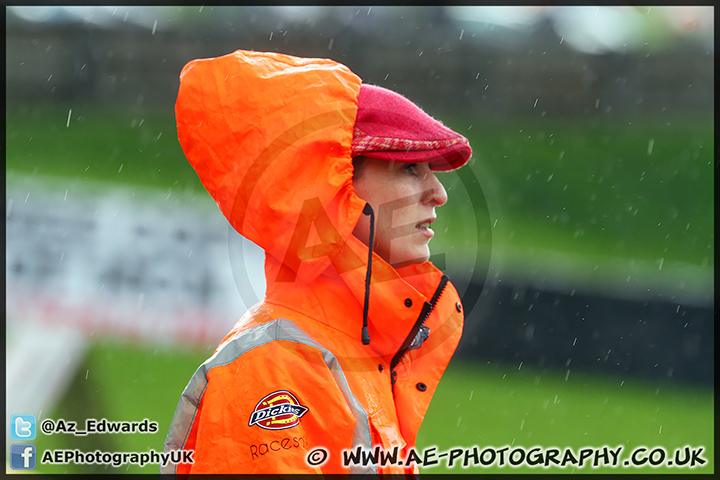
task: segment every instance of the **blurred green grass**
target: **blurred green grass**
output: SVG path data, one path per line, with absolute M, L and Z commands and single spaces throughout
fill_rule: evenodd
M 418 450 L 436 445 L 439 453 L 455 447 L 516 447 L 571 448 L 576 452 L 585 447 L 623 447 L 622 460 L 627 459 L 634 448 L 644 446 L 649 448 L 662 447 L 672 456 L 674 449 L 686 446 L 706 448 L 702 455 L 709 462 L 691 473 L 712 473 L 714 469 L 714 397 L 712 389 L 697 388 L 669 382 L 650 382 L 631 377 L 626 378 L 553 370 L 541 370 L 520 365 L 488 364 L 482 365 L 453 361 L 438 387 L 417 440 Z M 573 473 L 574 468 L 503 467 L 477 467 L 464 469 L 458 463 L 451 469 L 442 460 L 439 465 L 420 470 L 427 473 Z M 688 469 L 645 466 L 641 468 L 578 468 L 574 473 L 690 473 Z
M 481 117 L 451 124 L 472 126 L 464 132 L 474 147 L 473 173 L 483 187 L 492 221 L 501 220 L 500 228 L 493 231 L 493 248 L 518 247 L 618 258 L 633 258 L 653 264 L 661 259 L 666 264 L 680 262 L 705 267 L 714 266 L 714 199 L 713 180 L 714 136 L 713 119 L 710 115 L 637 117 L 627 121 L 608 116 L 567 119 L 561 118 L 512 118 L 499 121 Z M 6 170 L 83 180 L 88 179 L 150 186 L 177 192 L 207 195 L 178 144 L 172 108 L 161 110 L 133 106 L 114 108 L 80 104 L 14 104 L 9 100 L 6 112 Z M 457 239 L 477 237 L 459 199 L 452 196 L 435 225 L 453 232 L 453 239 L 439 237 L 433 242 L 466 248 Z M 464 188 L 453 173 L 441 177 L 452 188 Z
M 79 449 L 83 451 L 128 452 L 146 452 L 151 449 L 160 452 L 181 393 L 197 367 L 211 355 L 213 351 L 175 346 L 144 346 L 134 342 L 122 342 L 105 339 L 94 342 L 88 352 L 83 364 L 62 399 L 42 418 L 63 419 L 78 422 L 78 427 L 84 427 L 87 418 L 104 418 L 110 421 L 141 421 L 146 418 L 158 424 L 158 431 L 154 433 L 76 436 L 57 434 L 49 436 L 39 435 L 35 443 L 39 452 L 52 449 Z M 63 474 L 68 473 L 158 473 L 158 464 L 141 467 L 135 465 L 125 465 L 119 468 L 94 465 L 38 465 L 37 473 Z
M 704 457 L 709 462 L 691 473 L 712 473 L 714 468 L 714 428 L 713 391 L 665 382 L 649 382 L 636 379 L 585 375 L 576 372 L 550 371 L 500 364 L 480 364 L 452 361 L 438 388 L 417 439 L 417 451 L 436 446 L 439 453 L 454 447 L 520 446 L 530 448 L 535 446 L 579 449 L 583 447 L 624 446 L 622 459 L 636 446 L 662 447 L 669 452 L 682 446 L 705 447 Z M 86 418 L 139 421 L 145 418 L 159 423 L 158 432 L 153 434 L 102 435 L 80 437 L 67 435 L 39 436 L 36 443 L 39 452 L 49 449 L 76 448 L 86 451 L 144 451 L 161 449 L 180 394 L 194 371 L 213 352 L 178 346 L 148 346 L 104 339 L 93 345 L 65 397 L 44 418 L 74 420 L 83 425 Z M 39 466 L 37 473 L 157 473 L 158 465 L 111 468 L 71 465 Z M 447 469 L 447 462 L 441 462 L 438 466 L 423 468 L 426 473 L 452 472 L 457 473 L 570 473 L 569 469 L 542 469 L 526 467 L 495 469 L 484 467 Z M 647 466 L 639 469 L 618 468 L 602 470 L 583 469 L 578 472 L 631 473 L 688 473 L 688 469 L 652 468 Z
M 622 119 L 598 116 L 574 119 L 550 118 L 515 119 L 507 122 L 474 122 L 471 130 L 476 162 L 482 164 L 492 186 L 485 191 L 491 206 L 508 218 L 507 237 L 493 239 L 503 243 L 522 245 L 532 244 L 554 250 L 613 257 L 673 261 L 708 266 L 714 263 L 713 223 L 714 215 L 713 187 L 714 129 L 712 116 L 685 116 Z

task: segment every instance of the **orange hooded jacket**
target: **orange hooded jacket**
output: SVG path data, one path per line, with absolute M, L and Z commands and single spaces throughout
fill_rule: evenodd
M 369 248 L 351 234 L 367 203 L 354 194 L 352 182 L 351 142 L 361 80 L 345 66 L 327 59 L 307 59 L 272 53 L 238 51 L 221 57 L 191 61 L 183 70 L 176 106 L 178 134 L 183 151 L 232 227 L 265 250 L 266 297 L 247 311 L 208 360 L 199 367 L 185 389 L 177 406 L 164 448 L 194 450 L 192 464 L 171 464 L 160 470 L 166 473 L 397 473 L 419 471 L 413 458 L 398 466 L 415 444 L 416 436 L 438 382 L 458 344 L 463 324 L 462 306 L 455 288 L 430 261 L 396 269 L 372 252 L 367 318 L 370 343 L 364 346 L 361 337 L 364 314 Z M 376 447 L 399 456 L 392 465 L 349 465 L 347 452 L 373 451 Z

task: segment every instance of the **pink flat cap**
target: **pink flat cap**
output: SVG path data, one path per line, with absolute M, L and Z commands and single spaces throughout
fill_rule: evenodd
M 459 168 L 466 164 L 470 158 L 472 151 L 467 139 L 433 118 L 404 96 L 390 90 L 378 86 L 361 84 L 358 100 L 358 110 L 355 122 L 352 143 L 352 156 L 364 156 L 387 161 L 408 163 L 429 162 L 431 169 L 438 171 L 447 171 Z

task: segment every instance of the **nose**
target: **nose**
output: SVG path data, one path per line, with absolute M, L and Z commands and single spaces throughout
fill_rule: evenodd
M 427 174 L 425 179 L 425 183 L 423 203 L 438 207 L 444 205 L 448 199 L 446 190 L 433 171 Z

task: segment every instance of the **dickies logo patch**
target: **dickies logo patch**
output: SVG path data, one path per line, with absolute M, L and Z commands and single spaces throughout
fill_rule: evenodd
M 250 417 L 249 426 L 257 425 L 263 429 L 278 430 L 290 428 L 297 426 L 300 421 L 300 417 L 309 411 L 308 408 L 300 404 L 296 397 L 291 393 L 287 391 L 276 391 L 264 397 L 256 406 Z

